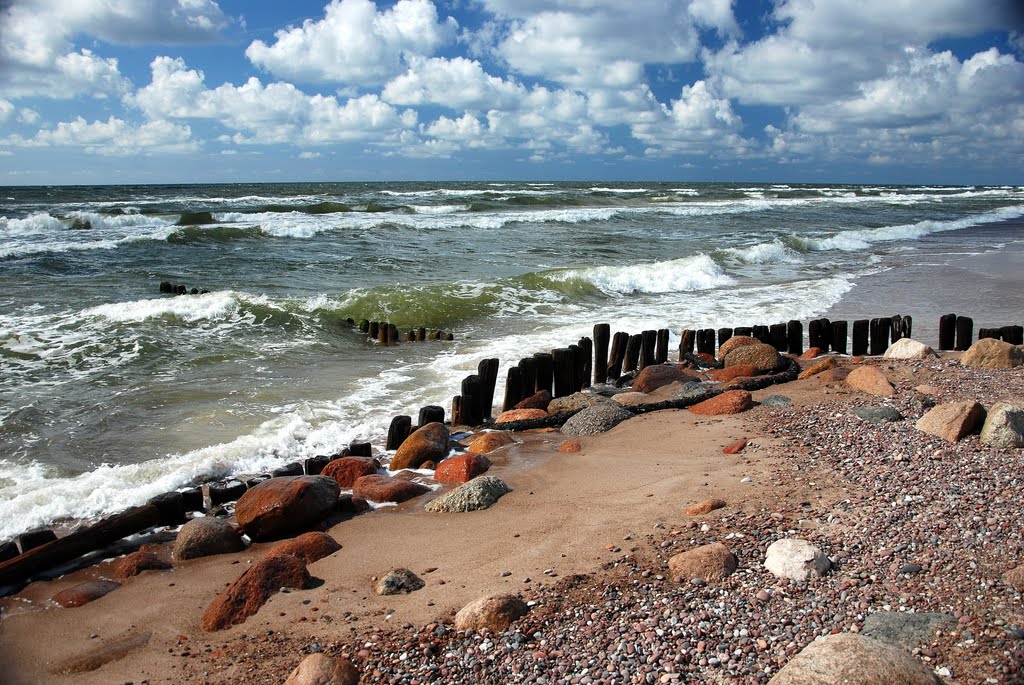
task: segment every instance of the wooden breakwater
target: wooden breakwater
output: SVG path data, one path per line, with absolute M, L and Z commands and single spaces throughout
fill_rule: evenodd
M 388 346 L 397 344 L 401 341 L 408 342 L 443 341 L 450 341 L 454 340 L 453 332 L 436 329 L 431 330 L 426 327 L 419 327 L 407 330 L 403 335 L 395 324 L 387 322 L 373 321 L 364 319 L 358 323 L 358 329 L 370 339 L 375 341 L 381 345 Z M 351 325 L 355 326 L 355 321 L 350 318 L 346 321 Z

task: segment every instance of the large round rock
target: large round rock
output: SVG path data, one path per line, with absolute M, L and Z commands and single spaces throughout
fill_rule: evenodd
M 176 537 L 172 552 L 172 557 L 176 562 L 220 554 L 237 552 L 245 549 L 239 530 L 228 522 L 215 517 L 203 517 L 193 519 L 184 524 Z
M 528 612 L 528 605 L 517 596 L 509 594 L 497 594 L 481 598 L 463 607 L 455 616 L 455 630 L 481 630 L 486 629 L 495 633 L 505 630 L 516 620 Z
M 235 512 L 237 523 L 253 540 L 268 540 L 294 535 L 305 532 L 320 522 L 332 512 L 338 501 L 339 485 L 333 478 L 322 476 L 290 476 L 270 479 L 259 484 L 245 493 L 237 502 Z
M 841 633 L 819 638 L 806 647 L 772 678 L 769 685 L 817 685 L 847 683 L 861 685 L 941 685 L 942 681 L 931 670 L 908 653 L 900 649 L 861 635 Z
M 727 353 L 724 358 L 724 363 L 726 368 L 737 366 L 752 366 L 757 372 L 770 372 L 782 367 L 783 361 L 777 350 L 773 346 L 761 343 L 750 345 L 743 345 Z
M 595 406 L 584 409 L 573 416 L 561 427 L 562 434 L 578 436 L 599 434 L 609 430 L 625 420 L 634 417 L 633 413 L 613 402 Z
M 450 435 L 446 426 L 438 422 L 429 423 L 413 432 L 399 447 L 388 468 L 392 471 L 419 468 L 421 464 L 428 461 L 439 462 L 448 455 L 450 448 Z

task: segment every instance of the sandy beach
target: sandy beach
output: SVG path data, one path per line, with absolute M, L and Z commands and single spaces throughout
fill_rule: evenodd
M 884 401 L 848 387 L 839 371 L 753 392 L 754 401 L 779 393 L 793 399 L 791 408 L 758 407 L 732 416 L 700 416 L 682 408 L 639 415 L 603 434 L 584 437 L 578 454 L 557 451 L 566 436 L 552 430 L 518 432 L 515 444 L 492 453 L 490 474 L 504 479 L 513 490 L 487 511 L 429 514 L 422 506 L 437 493 L 347 519 L 327 530 L 343 549 L 308 566 L 315 587 L 278 593 L 243 624 L 210 634 L 201 628 L 201 615 L 213 598 L 273 544 L 255 544 L 246 551 L 175 563 L 172 570 L 142 572 L 106 596 L 78 608 L 60 608 L 50 597 L 88 578 L 113 578 L 112 560 L 48 582 L 36 582 L 3 601 L 0 628 L 7 683 L 93 683 L 130 682 L 281 683 L 306 654 L 317 651 L 350 658 L 366 682 L 765 682 L 817 635 L 861 631 L 872 613 L 942 613 L 949 621 L 906 649 L 950 683 L 1015 682 L 1024 661 L 1024 609 L 1021 593 L 1001 580 L 1020 560 L 1019 518 L 1021 450 L 983 447 L 975 434 L 951 445 L 914 429 L 925 387 L 935 402 L 1021 398 L 1024 370 L 965 369 L 951 352 L 939 361 L 871 360 L 897 388 Z M 812 541 L 837 564 L 824 578 L 801 582 L 776 579 L 763 566 L 765 547 L 786 536 Z M 515 592 L 532 605 L 529 613 L 501 635 L 453 630 L 454 612 L 479 597 L 498 592 Z M 739 557 L 739 570 L 718 584 L 671 578 L 666 563 L 673 554 L 711 542 L 723 542 Z M 377 596 L 373 582 L 395 568 L 408 568 L 425 580 L 425 588 L 405 595 Z M 906 418 L 894 423 L 872 424 L 849 414 L 853 407 L 877 404 L 893 407 Z M 725 500 L 724 509 L 688 517 L 686 507 L 711 498 Z M 750 442 L 739 454 L 723 455 L 722 448 L 743 437 Z

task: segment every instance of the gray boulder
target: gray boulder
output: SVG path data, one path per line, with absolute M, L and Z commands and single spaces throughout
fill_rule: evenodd
M 575 411 L 589 407 L 608 404 L 613 400 L 602 395 L 592 393 L 579 392 L 566 396 L 553 399 L 547 406 L 547 412 L 552 415 Z
M 593 435 L 607 431 L 622 422 L 634 416 L 634 414 L 616 403 L 610 403 L 591 407 L 584 409 L 573 416 L 560 428 L 563 434 L 576 436 Z
M 855 407 L 851 411 L 852 414 L 870 423 L 876 423 L 897 422 L 903 420 L 903 415 L 898 411 L 892 407 L 881 405 Z
M 483 475 L 475 478 L 428 503 L 425 507 L 427 511 L 447 513 L 474 511 L 490 507 L 511 490 L 507 484 L 497 477 Z
M 956 621 L 952 615 L 943 613 L 919 613 L 883 611 L 871 614 L 866 619 L 861 634 L 887 644 L 909 650 L 928 644 L 934 639 L 935 631 L 945 625 Z
M 245 547 L 239 529 L 224 520 L 214 517 L 203 517 L 193 519 L 184 524 L 176 537 L 172 552 L 172 558 L 176 561 L 181 561 L 219 554 L 243 551 Z
M 399 568 L 390 572 L 379 580 L 375 588 L 376 593 L 383 596 L 388 595 L 407 594 L 425 587 L 424 581 L 411 571 L 404 568 Z
M 1000 402 L 993 405 L 988 413 L 981 431 L 980 440 L 982 444 L 993 447 L 1010 449 L 1024 447 L 1024 407 L 1020 404 L 1012 404 L 1004 402 Z

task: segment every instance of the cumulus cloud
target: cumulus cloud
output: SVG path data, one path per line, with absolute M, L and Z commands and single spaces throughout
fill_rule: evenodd
M 5 123 L 13 117 L 15 110 L 14 105 L 8 101 L 0 97 L 0 123 Z
M 527 91 L 522 84 L 485 73 L 478 61 L 457 57 L 452 59 L 440 58 L 414 58 L 407 71 L 393 79 L 384 88 L 381 95 L 384 100 L 395 104 L 408 105 L 436 104 L 454 109 L 508 109 L 517 107 Z
M 34 137 L 27 139 L 13 137 L 6 140 L 9 145 L 23 147 L 79 147 L 90 153 L 113 156 L 125 156 L 138 154 L 194 152 L 199 147 L 191 138 L 191 130 L 188 126 L 165 121 L 151 121 L 138 126 L 112 116 L 105 121 L 87 121 L 80 116 L 71 121 L 58 123 L 54 128 L 40 130 Z
M 318 21 L 306 20 L 301 27 L 294 27 L 277 31 L 272 46 L 257 40 L 249 45 L 245 53 L 251 62 L 279 76 L 309 82 L 329 82 L 360 86 L 379 85 L 402 71 L 404 58 L 411 56 L 430 56 L 441 46 L 453 40 L 458 26 L 454 18 L 439 19 L 436 8 L 430 0 L 400 0 L 389 10 L 379 13 L 375 4 L 369 0 L 333 0 L 326 6 L 324 18 Z
M 742 120 L 733 110 L 729 99 L 714 96 L 705 81 L 698 81 L 691 86 L 684 86 L 679 98 L 662 107 L 658 118 L 634 124 L 632 128 L 633 136 L 647 145 L 646 153 L 651 156 L 663 156 L 673 154 L 703 154 L 727 151 L 735 156 L 745 154 L 755 144 L 741 136 Z

